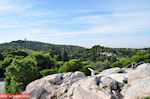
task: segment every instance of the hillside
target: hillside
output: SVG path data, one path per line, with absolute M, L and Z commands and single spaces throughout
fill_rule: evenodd
M 0 52 L 2 53 L 6 53 L 12 51 L 14 51 L 22 49 L 33 51 L 41 51 L 45 53 L 49 52 L 54 55 L 63 54 L 63 53 L 65 50 L 69 57 L 69 59 L 80 59 L 82 61 L 88 60 L 97 61 L 104 61 L 105 59 L 112 58 L 118 59 L 122 57 L 130 57 L 136 54 L 137 50 L 138 49 L 124 48 L 113 48 L 105 47 L 97 45 L 92 47 L 93 48 L 88 49 L 83 47 L 78 46 L 64 45 L 59 45 L 46 43 L 34 41 L 30 41 L 16 40 L 18 41 L 14 41 L 7 43 L 0 44 Z

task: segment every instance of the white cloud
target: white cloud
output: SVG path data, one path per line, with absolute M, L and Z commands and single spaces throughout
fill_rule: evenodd
M 150 15 L 150 11 L 141 11 L 139 12 L 118 13 L 115 13 L 107 15 L 93 15 L 85 16 L 74 18 L 73 18 L 71 22 L 66 22 L 63 24 L 92 24 L 92 26 L 91 26 L 85 30 L 69 31 L 70 32 L 62 30 L 64 31 L 59 30 L 59 32 L 55 34 L 51 34 L 51 36 L 60 36 L 73 35 L 71 36 L 82 34 L 114 34 L 131 33 L 139 33 L 146 32 L 150 31 L 150 21 L 149 19 Z

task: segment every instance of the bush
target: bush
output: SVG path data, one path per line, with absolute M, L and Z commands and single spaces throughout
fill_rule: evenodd
M 82 67 L 81 61 L 80 63 L 79 60 L 75 59 L 72 60 L 68 61 L 70 62 L 65 62 L 62 67 L 59 68 L 58 72 L 61 73 L 66 72 L 70 72 L 81 71 Z
M 148 54 L 144 56 L 145 63 L 146 62 L 150 62 L 150 54 Z
M 9 65 L 6 69 L 5 76 L 6 76 L 5 81 L 5 92 L 8 93 L 20 93 L 25 90 L 25 87 L 32 81 L 38 78 L 39 78 L 39 74 L 37 66 L 35 65 L 35 61 L 28 57 L 24 59 L 14 59 L 10 66 Z
M 100 61 L 96 61 L 98 62 L 93 63 L 95 62 L 90 62 L 90 65 L 94 68 L 100 72 L 104 70 L 105 69 L 111 68 L 110 67 L 110 63 L 107 61 L 102 62 Z
M 150 54 L 146 54 L 142 52 L 138 52 L 138 53 L 130 58 L 126 58 L 121 60 L 122 61 L 117 61 L 112 64 L 112 67 L 122 67 L 120 68 L 125 67 L 131 67 L 127 65 L 131 64 L 129 63 L 136 62 L 137 63 L 142 61 L 146 62 L 150 62 Z
M 119 61 L 117 61 L 113 63 L 112 66 L 113 67 L 122 67 L 122 63 Z
M 40 74 L 43 76 L 41 77 L 45 77 L 45 76 L 57 73 L 57 70 L 55 69 L 45 69 L 41 71 L 40 70 Z
M 51 58 L 49 54 L 45 54 L 36 52 L 37 53 L 33 53 L 29 56 L 36 61 L 36 65 L 38 66 L 38 70 L 40 71 L 44 69 L 49 69 L 54 68 L 55 64 L 55 61 Z
M 0 61 L 3 61 L 4 58 L 2 54 L 0 52 Z
M 2 69 L 2 61 L 0 61 L 0 78 L 5 76 L 4 75 L 5 70 Z
M 12 63 L 13 59 L 12 57 L 7 57 L 3 60 L 1 69 L 5 70 L 6 66 L 7 67 Z
M 14 56 L 21 56 L 25 57 L 29 55 L 25 52 L 23 51 L 14 51 L 9 53 Z
M 63 65 L 63 61 L 56 61 L 56 67 L 54 67 L 58 69 Z

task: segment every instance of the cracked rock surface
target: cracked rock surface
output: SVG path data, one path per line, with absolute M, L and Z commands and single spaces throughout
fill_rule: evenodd
M 87 76 L 86 77 L 84 73 L 78 71 L 73 73 L 72 72 L 59 74 L 49 75 L 43 78 L 34 81 L 27 85 L 25 92 L 26 93 L 30 93 L 31 95 L 31 99 L 142 99 L 148 96 L 150 96 L 150 64 L 146 63 L 146 64 L 139 65 L 136 69 L 126 68 L 124 68 L 122 74 L 117 72 L 123 69 L 119 68 L 113 68 L 105 70 L 98 74 L 93 77 Z M 126 76 L 128 82 L 124 83 L 123 81 Z

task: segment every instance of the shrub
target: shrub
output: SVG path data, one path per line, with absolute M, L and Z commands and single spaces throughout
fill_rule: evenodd
M 3 58 L 3 54 L 0 53 L 0 61 L 3 61 L 4 57 Z
M 146 62 L 150 62 L 150 54 L 148 54 L 144 56 L 145 63 Z
M 70 72 L 81 71 L 82 67 L 81 61 L 80 63 L 79 60 L 75 59 L 72 60 L 68 61 L 70 62 L 65 62 L 62 67 L 60 67 L 58 71 L 59 73 L 66 72 Z
M 48 75 L 54 74 L 58 72 L 57 71 L 56 69 L 45 69 L 41 71 L 40 70 L 40 74 L 44 77 Z
M 5 70 L 6 66 L 7 67 L 12 63 L 13 59 L 12 57 L 7 57 L 3 60 L 1 69 Z
M 102 62 L 100 61 L 96 61 L 98 62 L 93 63 L 95 62 L 90 62 L 90 65 L 97 70 L 101 72 L 102 71 L 105 69 L 111 68 L 110 67 L 110 63 L 107 61 Z
M 38 70 L 40 71 L 44 69 L 50 69 L 54 67 L 55 65 L 55 61 L 51 58 L 49 54 L 45 54 L 37 52 L 35 53 L 33 53 L 29 56 L 36 61 L 36 65 L 38 66 Z
M 14 51 L 9 53 L 14 56 L 21 56 L 25 57 L 29 55 L 25 52 L 23 51 Z
M 25 87 L 32 81 L 38 78 L 39 78 L 39 74 L 37 66 L 35 65 L 35 61 L 30 58 L 26 58 L 24 59 L 14 59 L 10 66 L 9 65 L 6 69 L 5 76 L 6 76 L 5 81 L 5 92 L 8 93 L 19 93 L 25 90 Z
M 122 67 L 122 63 L 119 61 L 117 61 L 113 63 L 112 66 L 113 67 Z
M 63 64 L 63 61 L 56 61 L 56 63 L 55 68 L 59 69 Z
M 2 69 L 2 61 L 0 61 L 0 77 L 4 77 L 4 73 L 6 71 Z

